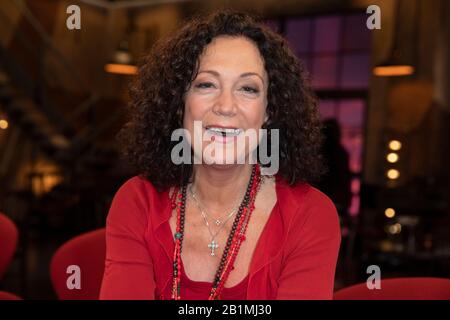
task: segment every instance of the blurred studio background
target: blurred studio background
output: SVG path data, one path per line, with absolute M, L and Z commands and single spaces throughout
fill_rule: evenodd
M 0 290 L 8 291 L 25 299 L 58 299 L 55 281 L 52 277 L 51 263 L 57 250 L 66 242 L 86 232 L 103 228 L 112 198 L 118 187 L 132 175 L 119 156 L 115 136 L 125 120 L 128 87 L 136 72 L 136 64 L 158 39 L 166 37 L 191 15 L 229 7 L 264 16 L 267 24 L 286 38 L 295 52 L 308 68 L 319 103 L 326 139 L 324 149 L 331 171 L 317 187 L 332 198 L 340 213 L 343 239 L 336 275 L 336 290 L 366 280 L 368 265 L 380 265 L 382 278 L 415 276 L 450 278 L 450 147 L 450 103 L 449 86 L 450 2 L 443 0 L 232 0 L 225 1 L 147 0 L 0 0 L 0 213 Z M 69 30 L 66 25 L 69 5 L 77 5 L 81 10 L 81 29 Z M 370 4 L 380 7 L 380 29 L 369 30 L 365 22 L 372 14 L 365 12 Z M 102 259 L 102 254 L 87 253 L 89 260 Z

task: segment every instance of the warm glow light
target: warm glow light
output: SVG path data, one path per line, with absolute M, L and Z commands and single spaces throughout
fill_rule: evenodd
M 7 129 L 9 125 L 7 121 L 3 119 L 1 120 L 0 121 L 0 129 L 6 130 Z
M 390 179 L 396 179 L 400 176 L 400 172 L 398 170 L 394 169 L 389 169 L 387 173 L 387 177 Z
M 399 157 L 397 153 L 389 153 L 386 158 L 387 158 L 387 161 L 391 163 L 394 163 L 398 161 Z
M 386 228 L 385 229 L 388 233 L 393 234 L 399 234 L 401 231 L 402 227 L 400 223 L 396 223 L 392 225 L 390 225 Z
M 138 67 L 134 66 L 135 65 L 117 64 L 112 63 L 110 64 L 105 65 L 105 71 L 109 73 L 119 74 L 128 75 L 133 75 L 137 74 Z
M 395 215 L 395 210 L 392 208 L 387 208 L 385 211 L 385 216 L 388 218 L 393 218 Z
M 401 76 L 410 75 L 414 73 L 414 69 L 412 66 L 406 65 L 393 65 L 391 66 L 378 66 L 373 69 L 373 74 L 377 76 Z
M 397 151 L 401 149 L 402 145 L 400 141 L 396 140 L 391 140 L 389 143 L 389 148 L 392 150 Z

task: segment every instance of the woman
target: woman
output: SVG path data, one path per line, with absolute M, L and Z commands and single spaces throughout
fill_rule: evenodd
M 340 240 L 340 233 L 337 212 L 330 199 L 309 184 L 324 172 L 319 153 L 321 143 L 320 124 L 314 99 L 301 65 L 282 38 L 246 14 L 231 12 L 222 12 L 189 22 L 173 36 L 155 47 L 141 68 L 137 83 L 132 92 L 132 118 L 121 134 L 127 156 L 140 174 L 126 182 L 115 195 L 107 220 L 107 257 L 100 299 L 332 299 L 334 275 Z M 257 142 L 262 141 L 261 128 L 278 130 L 279 142 L 268 136 L 269 143 L 278 144 L 279 171 L 273 176 L 262 175 L 263 165 L 250 162 L 255 150 L 247 138 L 244 149 L 233 143 L 247 131 L 257 132 Z M 187 162 L 174 163 L 172 133 L 179 128 L 184 128 L 193 153 Z M 225 156 L 221 151 L 232 155 L 233 163 L 221 161 Z M 195 124 L 200 124 L 200 144 L 194 145 L 199 135 Z M 245 163 L 235 161 L 243 156 Z

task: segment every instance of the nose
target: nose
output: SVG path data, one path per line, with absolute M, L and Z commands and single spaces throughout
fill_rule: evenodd
M 233 116 L 236 112 L 236 107 L 237 109 L 235 98 L 231 90 L 222 90 L 216 101 L 213 108 L 213 112 L 219 115 L 228 116 Z

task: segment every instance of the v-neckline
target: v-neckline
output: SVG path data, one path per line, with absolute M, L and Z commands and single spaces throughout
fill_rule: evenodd
M 193 286 L 201 288 L 210 289 L 212 285 L 212 282 L 204 281 L 198 281 L 190 279 L 185 271 L 183 261 L 181 261 L 182 281 L 184 280 L 191 286 Z M 240 282 L 231 287 L 224 287 L 224 291 L 225 290 L 229 292 L 233 292 L 238 290 L 248 281 L 249 275 L 248 273 Z

